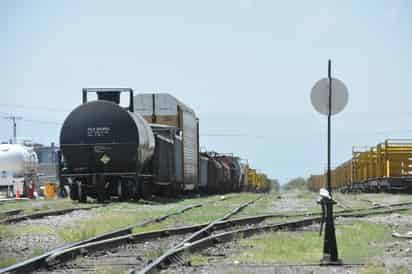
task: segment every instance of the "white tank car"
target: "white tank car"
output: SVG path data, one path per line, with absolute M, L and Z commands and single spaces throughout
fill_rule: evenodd
M 24 146 L 20 144 L 0 144 L 0 186 L 9 188 L 13 186 L 13 193 L 16 194 L 16 191 L 19 190 L 19 194 L 23 195 L 32 196 L 37 178 L 38 160 L 37 155 L 32 148 Z

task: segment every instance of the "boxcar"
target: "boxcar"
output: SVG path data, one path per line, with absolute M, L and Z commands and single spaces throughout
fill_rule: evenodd
M 198 157 L 199 153 L 199 147 L 198 120 L 194 111 L 181 102 L 172 95 L 165 93 L 159 93 L 155 94 L 139 94 L 134 97 L 134 112 L 141 114 L 148 123 L 172 126 L 179 128 L 182 140 L 182 155 L 181 164 L 183 168 L 183 186 L 184 190 L 192 190 L 197 188 L 199 177 L 198 171 L 199 165 Z

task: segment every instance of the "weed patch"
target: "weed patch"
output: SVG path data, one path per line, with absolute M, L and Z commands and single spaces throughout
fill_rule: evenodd
M 0 240 L 3 239 L 10 238 L 14 236 L 14 233 L 8 226 L 4 225 L 0 225 Z
M 5 257 L 0 257 L 0 268 L 4 268 L 9 266 L 15 264 L 17 261 L 15 257 L 11 257 L 7 256 Z
M 15 235 L 30 234 L 53 234 L 54 232 L 49 226 L 43 225 L 27 225 L 25 226 L 20 226 L 16 228 L 15 227 L 14 233 Z
M 239 250 L 242 250 L 231 259 L 249 263 L 309 263 L 318 262 L 322 255 L 323 245 L 323 240 L 317 232 L 278 232 L 274 233 L 269 233 L 241 240 Z M 362 262 L 367 258 L 383 254 L 383 243 L 391 237 L 389 226 L 372 224 L 365 222 L 355 222 L 354 224 L 346 226 L 338 226 L 336 232 L 340 256 L 345 262 L 352 263 L 358 263 Z

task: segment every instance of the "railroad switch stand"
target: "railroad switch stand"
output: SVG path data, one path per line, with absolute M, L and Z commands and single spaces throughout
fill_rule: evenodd
M 333 210 L 333 205 L 337 203 L 329 196 L 323 196 L 323 194 L 317 202 L 321 205 L 322 211 L 322 219 L 321 223 L 320 234 L 322 234 L 323 224 L 325 223 L 324 243 L 323 250 L 323 257 L 320 262 L 321 265 L 342 265 L 342 261 L 338 258 L 338 254 L 334 223 Z
M 332 188 L 331 163 L 331 116 L 341 112 L 345 107 L 348 101 L 348 94 L 346 86 L 339 80 L 331 77 L 331 60 L 328 60 L 328 78 L 324 78 L 318 81 L 312 89 L 311 94 L 311 102 L 315 109 L 320 113 L 327 116 L 327 125 L 328 123 L 327 132 L 327 160 L 327 190 L 323 188 L 320 191 L 320 198 L 319 202 L 322 207 L 322 217 L 321 230 L 322 232 L 323 221 L 325 221 L 325 231 L 324 240 L 323 257 L 320 262 L 321 265 L 341 265 L 342 263 L 338 258 L 338 254 L 334 223 L 333 210 Z

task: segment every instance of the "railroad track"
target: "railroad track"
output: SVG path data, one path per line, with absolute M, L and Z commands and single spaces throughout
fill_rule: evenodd
M 34 271 L 37 269 L 47 266 L 46 259 L 52 255 L 60 251 L 65 250 L 70 250 L 80 246 L 86 245 L 94 242 L 105 241 L 103 240 L 124 236 L 132 233 L 133 229 L 137 227 L 142 227 L 154 223 L 158 223 L 163 221 L 173 216 L 178 215 L 195 208 L 201 207 L 209 203 L 224 200 L 228 198 L 220 198 L 222 199 L 210 201 L 200 204 L 191 205 L 178 210 L 175 212 L 166 214 L 159 217 L 154 218 L 135 224 L 130 225 L 116 230 L 101 234 L 91 238 L 81 241 L 64 245 L 56 248 L 52 250 L 41 255 L 35 257 L 2 269 L 0 269 L 0 273 L 26 273 Z
M 50 210 L 37 212 L 30 214 L 25 214 L 20 216 L 10 217 L 0 220 L 0 224 L 6 224 L 15 223 L 31 219 L 38 219 L 50 216 L 54 216 L 63 215 L 74 211 L 83 210 L 89 210 L 101 207 L 103 206 L 91 206 L 89 207 L 76 207 L 63 209 L 55 210 Z M 12 215 L 16 215 L 22 212 L 24 210 L 19 210 L 19 212 L 15 214 L 10 214 Z
M 25 220 L 34 219 L 38 219 L 43 218 L 49 216 L 56 216 L 61 215 L 75 211 L 80 210 L 88 210 L 101 207 L 103 206 L 107 206 L 107 204 L 103 204 L 98 206 L 80 207 L 76 207 L 64 209 L 54 210 L 41 211 L 30 214 L 20 215 L 22 216 L 11 217 L 9 216 L 14 216 L 19 214 L 23 212 L 23 209 L 12 210 L 8 211 L 0 212 L 0 217 L 7 217 L 0 220 L 0 224 L 7 224 L 20 222 Z M 143 204 L 160 204 L 155 201 L 154 202 L 148 201 L 144 201 Z M 222 199 L 229 199 L 225 197 Z M 13 201 L 19 201 L 17 200 L 10 200 Z
M 13 216 L 16 215 L 21 214 L 19 213 L 23 212 L 23 209 L 14 209 L 16 210 L 12 210 L 4 211 L 0 212 L 0 218 Z
M 163 269 L 172 264 L 186 265 L 186 261 L 180 256 L 183 253 L 193 253 L 195 252 L 216 244 L 220 244 L 242 238 L 246 238 L 264 232 L 272 232 L 282 230 L 293 230 L 321 222 L 323 218 L 319 217 L 306 218 L 299 220 L 260 226 L 257 223 L 265 218 L 265 216 L 258 216 L 257 219 L 249 218 L 249 221 L 252 221 L 254 225 L 250 226 L 251 223 L 248 223 L 249 227 L 229 230 L 212 234 L 213 230 L 212 230 L 216 223 L 212 223 L 201 229 L 168 250 L 152 262 L 140 270 L 135 268 L 128 271 L 127 274 L 144 274 L 157 272 L 159 269 Z M 339 213 L 334 216 L 336 217 L 363 217 L 371 215 L 392 213 L 411 209 L 408 207 L 381 211 L 367 212 Z M 198 237 L 202 235 L 205 237 Z
M 250 236 L 263 231 L 275 231 L 281 229 L 294 229 L 315 223 L 319 223 L 321 219 L 318 212 L 308 214 L 271 214 L 235 219 L 216 221 L 213 227 L 214 232 L 224 230 L 214 238 L 211 236 L 204 237 L 199 231 L 209 226 L 210 229 L 210 223 L 206 224 L 200 224 L 176 228 L 166 229 L 141 233 L 130 234 L 131 230 L 126 231 L 118 230 L 124 233 L 108 233 L 95 238 L 58 248 L 40 256 L 2 270 L 0 272 L 27 273 L 43 268 L 51 270 L 58 267 L 63 267 L 64 271 L 76 273 L 79 271 L 86 271 L 91 270 L 93 265 L 108 266 L 106 267 L 119 265 L 126 266 L 135 266 L 140 262 L 135 259 L 140 260 L 142 268 L 147 265 L 147 261 L 142 261 L 141 257 L 146 257 L 141 251 L 154 250 L 158 247 L 154 243 L 160 239 L 166 238 L 170 238 L 169 243 L 170 247 L 176 246 L 173 245 L 186 239 L 192 233 L 196 233 L 200 239 L 192 238 L 196 241 L 184 244 L 170 255 L 171 259 L 167 256 L 161 260 L 161 262 L 153 268 L 155 269 L 163 264 L 179 262 L 179 257 L 174 256 L 174 254 L 179 254 L 186 250 L 192 252 L 203 246 L 205 247 L 217 241 L 221 242 L 226 239 L 238 238 L 236 235 Z M 362 209 L 343 210 L 336 213 L 336 217 L 362 217 L 375 214 L 388 214 L 394 212 L 411 209 L 403 206 L 412 205 L 412 202 L 406 203 L 392 204 L 392 209 L 388 210 L 383 210 L 384 207 L 378 206 Z M 277 224 L 262 226 L 256 225 L 269 218 L 278 217 L 302 217 L 306 215 L 306 218 L 299 220 Z M 63 264 L 74 259 L 78 256 L 86 255 L 90 265 L 79 265 L 75 262 Z M 231 231 L 226 230 L 235 226 L 244 227 L 239 229 Z M 311 218 L 308 216 L 316 216 Z M 132 270 L 135 272 L 139 270 Z
M 135 234 L 139 236 L 133 237 L 133 234 L 124 236 L 105 240 L 100 242 L 96 242 L 63 250 L 52 255 L 47 258 L 46 263 L 49 268 L 62 263 L 73 259 L 77 256 L 88 252 L 95 253 L 98 257 L 87 257 L 90 259 L 98 258 L 98 265 L 118 265 L 120 264 L 124 266 L 135 260 L 136 256 L 146 257 L 144 253 L 148 250 L 158 250 L 160 245 L 168 243 L 172 243 L 184 236 L 185 234 L 194 232 L 193 239 L 197 237 L 201 237 L 201 232 L 211 227 L 211 222 L 201 227 L 198 225 L 174 229 L 161 230 L 158 235 L 156 232 L 141 233 Z M 213 223 L 222 222 L 235 215 L 264 196 L 259 196 L 233 209 L 220 218 L 212 222 Z M 79 265 L 74 263 L 63 265 L 64 271 L 71 271 L 75 273 L 88 270 L 95 271 L 92 266 L 96 264 L 93 261 L 92 263 Z M 106 249 L 113 248 L 121 246 L 120 251 L 111 252 Z M 162 243 L 154 241 L 148 242 L 157 238 L 166 239 Z M 105 255 L 110 254 L 109 257 Z M 141 261 L 146 264 L 144 260 Z
M 190 252 L 197 249 L 199 245 L 210 244 L 221 241 L 220 237 L 229 237 L 225 233 L 215 239 L 211 238 L 205 242 L 200 241 L 211 234 L 211 223 L 174 228 L 128 235 L 91 243 L 63 250 L 54 254 L 47 258 L 46 263 L 50 270 L 59 265 L 59 269 L 68 272 L 76 273 L 80 271 L 96 271 L 95 265 L 107 267 L 115 266 L 129 267 L 139 265 L 142 269 L 147 266 L 148 261 L 156 256 L 152 254 L 145 254 L 149 250 L 158 250 L 169 247 L 167 256 L 162 257 L 153 267 L 148 273 L 164 266 L 170 263 L 184 263 L 179 254 L 187 250 L 187 247 L 194 245 Z M 243 218 L 218 221 L 214 220 L 213 232 L 228 233 L 234 227 L 240 227 L 239 230 L 234 230 L 233 239 L 239 237 L 235 235 L 249 236 L 264 231 L 275 231 L 281 229 L 294 229 L 315 223 L 319 223 L 321 219 L 320 216 L 268 226 L 268 227 L 257 225 L 268 218 L 279 217 L 292 217 L 303 216 L 303 214 L 293 214 L 289 215 L 281 214 L 270 214 Z M 369 208 L 353 213 L 347 212 L 339 213 L 338 216 L 346 217 L 361 217 L 374 214 L 386 214 L 397 211 L 410 209 L 408 208 L 401 208 L 390 211 L 377 211 L 381 208 Z M 79 256 L 87 254 L 87 258 L 83 258 L 81 263 L 74 262 L 66 263 Z M 178 247 L 183 246 L 175 252 L 173 247 Z M 308 215 L 317 216 L 316 212 Z M 195 241 L 187 241 L 188 237 Z
M 337 205 L 338 206 L 342 208 L 343 209 L 349 209 L 353 208 L 347 205 L 345 200 L 341 195 L 340 193 L 334 193 L 334 195 L 333 199 L 336 201 Z

